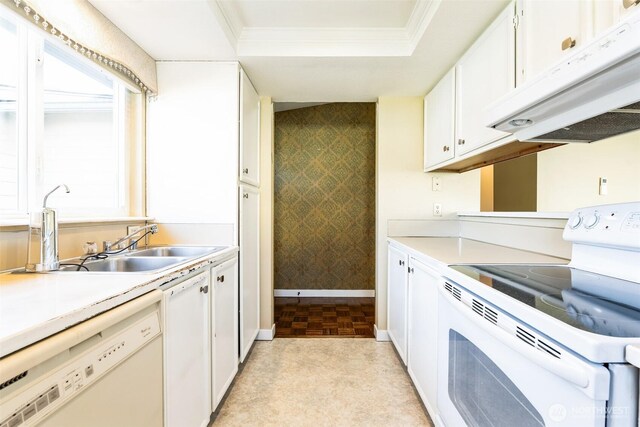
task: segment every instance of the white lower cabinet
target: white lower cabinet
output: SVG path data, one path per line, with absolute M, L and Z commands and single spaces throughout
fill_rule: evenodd
M 388 321 L 387 329 L 388 333 L 397 351 L 405 365 L 407 364 L 407 312 L 408 290 L 408 255 L 393 246 L 389 246 L 388 253 Z
M 238 257 L 233 258 L 211 269 L 211 361 L 212 383 L 211 403 L 212 411 L 216 410 L 234 378 L 238 370 L 238 279 L 237 275 L 238 263 Z
M 204 272 L 163 290 L 163 301 L 162 305 L 164 326 L 163 330 L 164 352 L 164 409 L 165 427 L 200 426 L 207 426 L 210 420 L 211 404 L 209 318 L 209 272 Z
M 408 298 L 408 372 L 432 419 L 436 419 L 437 409 L 437 336 L 438 322 L 437 301 L 438 285 L 442 278 L 433 270 L 424 264 L 410 257 L 409 263 Z

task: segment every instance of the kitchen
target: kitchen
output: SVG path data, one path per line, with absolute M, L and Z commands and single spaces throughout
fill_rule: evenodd
M 136 404 L 138 417 L 129 425 L 206 425 L 211 414 L 223 411 L 262 342 L 276 344 L 274 310 L 274 197 L 275 110 L 280 103 L 316 103 L 375 102 L 375 319 L 373 344 L 391 349 L 401 376 L 411 382 L 435 425 L 511 425 L 508 414 L 525 423 L 519 411 L 495 411 L 501 421 L 474 418 L 447 398 L 447 340 L 438 328 L 452 321 L 452 332 L 466 313 L 455 314 L 454 290 L 467 305 L 509 314 L 503 321 L 519 321 L 522 330 L 561 344 L 563 363 L 573 362 L 591 375 L 585 386 L 579 369 L 557 364 L 545 372 L 540 350 L 516 365 L 549 376 L 543 385 L 567 391 L 551 402 L 510 367 L 518 357 L 489 357 L 526 398 L 519 400 L 532 425 L 637 425 L 637 349 L 639 334 L 596 340 L 557 320 L 538 316 L 505 294 L 485 290 L 477 283 L 497 283 L 501 273 L 476 264 L 572 262 L 571 278 L 583 271 L 618 278 L 623 307 L 637 323 L 638 306 L 625 283 L 637 283 L 638 238 L 633 227 L 638 205 L 617 205 L 597 211 L 585 207 L 640 201 L 639 145 L 637 102 L 637 32 L 638 5 L 628 1 L 507 1 L 280 2 L 222 1 L 158 2 L 79 0 L 62 2 L 2 0 L 3 52 L 15 52 L 15 70 L 3 71 L 9 126 L 3 120 L 3 165 L 13 163 L 6 188 L 0 232 L 0 270 L 23 268 L 28 259 L 39 270 L 56 270 L 57 251 L 62 264 L 98 249 L 86 242 L 116 241 L 141 227 L 154 225 L 124 240 L 140 240 L 140 249 L 106 259 L 82 261 L 90 268 L 131 268 L 154 265 L 146 272 L 78 272 L 20 273 L 0 275 L 1 369 L 0 422 L 53 425 L 80 421 L 93 411 L 107 424 L 121 422 L 102 412 L 93 392 L 144 366 L 154 384 L 138 385 L 153 397 L 141 400 L 137 390 L 114 397 L 110 409 Z M 79 381 L 60 377 L 59 388 L 43 394 L 40 384 L 56 367 L 95 356 L 100 362 L 78 364 Z M 628 106 L 630 124 L 601 121 L 570 136 L 572 123 Z M 144 326 L 132 352 L 116 358 L 131 324 Z M 606 415 L 615 395 L 635 394 L 622 416 Z M 589 230 L 606 225 L 630 233 L 594 242 Z M 534 175 L 514 176 L 510 163 L 534 160 Z M 59 209 L 58 243 L 43 238 L 56 220 L 47 206 Z M 502 197 L 523 194 L 532 183 L 535 207 Z M 601 73 L 592 86 L 578 84 L 607 65 L 616 72 Z M 564 413 L 553 404 L 572 405 L 592 414 Z M 554 145 L 586 135 L 602 141 Z M 613 55 L 593 66 L 594 49 Z M 42 204 L 45 194 L 64 181 L 71 193 L 58 189 Z M 545 91 L 568 94 L 545 102 Z M 91 376 L 103 360 L 114 366 Z M 565 370 L 574 382 L 548 374 Z M 82 134 L 91 123 L 110 124 Z M 568 339 L 600 343 L 587 348 Z M 142 255 L 145 245 L 164 249 Z M 475 264 L 460 272 L 452 264 Z M 36 213 L 30 230 L 27 213 Z M 530 108 L 531 118 L 516 115 Z M 539 76 L 556 75 L 549 84 Z

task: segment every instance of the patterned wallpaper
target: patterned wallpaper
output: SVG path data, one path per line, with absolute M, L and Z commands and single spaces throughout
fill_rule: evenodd
M 374 289 L 375 249 L 375 103 L 336 103 L 275 113 L 275 239 L 275 289 Z

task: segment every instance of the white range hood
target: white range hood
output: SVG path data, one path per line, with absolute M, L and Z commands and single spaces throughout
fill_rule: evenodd
M 631 131 L 640 128 L 640 9 L 614 27 L 602 34 L 570 56 L 555 64 L 533 80 L 524 84 L 489 106 L 486 117 L 487 126 L 511 133 L 520 141 L 563 142 L 591 142 Z

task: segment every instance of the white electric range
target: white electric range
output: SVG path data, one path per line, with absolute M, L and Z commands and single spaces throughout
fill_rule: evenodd
M 439 290 L 438 363 L 438 422 L 448 426 L 563 426 L 638 427 L 638 368 L 629 363 L 629 349 L 640 344 L 640 202 L 587 207 L 573 211 L 562 236 L 573 243 L 572 260 L 568 265 L 454 265 Z

